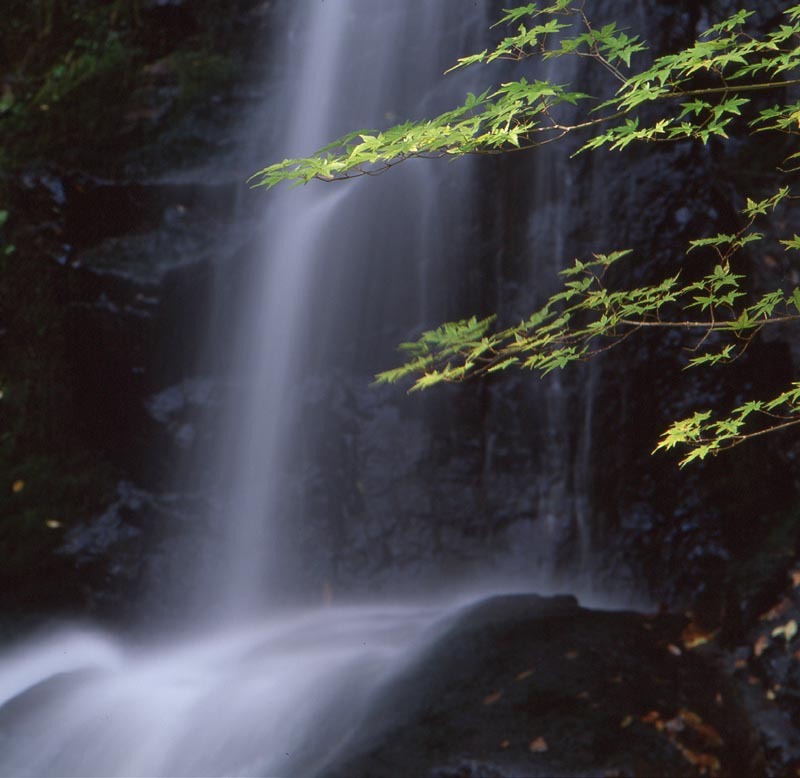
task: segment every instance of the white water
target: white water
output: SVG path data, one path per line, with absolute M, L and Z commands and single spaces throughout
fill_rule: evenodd
M 441 610 L 433 608 L 378 606 L 354 608 L 334 608 L 290 614 L 168 644 L 133 646 L 94 632 L 63 632 L 20 646 L 0 657 L 0 774 L 7 776 L 263 776 L 313 774 L 356 733 L 368 694 L 407 658 Z
M 311 359 L 363 325 L 376 326 L 374 311 L 389 317 L 403 308 L 413 324 L 441 319 L 428 279 L 441 255 L 456 256 L 465 247 L 453 246 L 449 226 L 470 217 L 471 164 L 464 160 L 454 164 L 411 163 L 385 177 L 338 185 L 314 185 L 272 198 L 264 223 L 262 254 L 249 281 L 234 349 L 234 384 L 240 387 L 223 418 L 215 450 L 208 453 L 217 474 L 215 533 L 209 552 L 184 571 L 192 594 L 186 611 L 203 613 L 202 627 L 191 628 L 183 638 L 127 640 L 77 628 L 40 637 L 0 656 L 0 776 L 114 776 L 309 775 L 319 770 L 357 732 L 368 697 L 436 634 L 434 625 L 456 607 L 382 604 L 263 614 L 285 576 L 299 574 L 285 554 L 284 533 L 296 517 L 283 514 L 282 479 L 294 438 L 298 387 Z M 282 58 L 287 84 L 253 128 L 256 135 L 278 121 L 284 128 L 279 148 L 257 148 L 252 169 L 272 159 L 306 153 L 354 126 L 374 126 L 447 107 L 475 85 L 451 76 L 442 91 L 440 73 L 460 53 L 476 50 L 488 24 L 487 0 L 293 0 Z M 545 398 L 551 482 L 544 478 L 538 508 L 553 523 L 567 498 L 558 428 L 568 412 L 557 389 Z M 373 264 L 392 261 L 399 267 L 376 276 L 371 285 L 356 282 Z M 534 189 L 553 191 L 546 180 L 558 170 L 542 166 Z M 370 295 L 371 318 L 359 316 L 355 295 Z M 551 254 L 559 257 L 564 247 L 556 237 Z M 447 28 L 451 34 L 444 53 L 440 37 Z M 542 219 L 560 233 L 545 209 Z M 321 271 L 330 287 L 318 288 Z
M 417 325 L 432 315 L 426 298 L 428 265 L 439 260 L 450 236 L 441 234 L 450 222 L 468 219 L 470 162 L 460 161 L 446 178 L 427 164 L 411 164 L 387 177 L 330 185 L 316 183 L 290 192 L 286 187 L 272 197 L 262 226 L 262 247 L 243 302 L 233 360 L 236 383 L 242 388 L 230 405 L 213 456 L 218 459 L 217 525 L 224 525 L 206 559 L 197 566 L 195 594 L 204 611 L 234 619 L 258 612 L 298 574 L 287 557 L 285 537 L 302 517 L 291 514 L 284 499 L 287 460 L 292 459 L 300 418 L 298 402 L 304 377 L 320 354 L 343 352 L 343 345 L 410 302 L 417 310 Z M 269 126 L 278 117 L 284 129 L 279 148 L 258 149 L 258 162 L 308 153 L 353 127 L 378 127 L 413 112 L 419 115 L 453 104 L 467 89 L 464 79 L 450 79 L 443 94 L 441 71 L 489 26 L 483 2 L 470 3 L 466 16 L 463 3 L 450 0 L 415 0 L 404 4 L 363 0 L 305 1 L 292 4 L 290 25 L 283 56 L 289 76 L 282 96 L 273 101 L 259 121 Z M 445 42 L 452 55 L 444 55 L 439 40 L 456 17 L 464 33 Z M 439 189 L 443 179 L 462 190 L 454 195 Z M 375 276 L 374 264 L 390 268 Z M 385 287 L 374 291 L 375 278 Z M 256 135 L 265 131 L 255 123 Z
M 405 251 L 418 320 L 432 315 L 425 282 L 429 267 L 449 239 L 445 225 L 466 217 L 469 163 L 449 172 L 452 190 L 442 197 L 428 165 L 410 165 L 390 183 L 314 186 L 273 199 L 264 227 L 263 254 L 249 283 L 233 359 L 236 382 L 243 387 L 224 416 L 225 433 L 209 456 L 217 459 L 219 527 L 211 556 L 185 572 L 194 592 L 186 610 L 204 610 L 203 625 L 181 638 L 126 640 L 76 627 L 37 637 L 0 655 L 0 776 L 178 776 L 312 774 L 349 742 L 369 695 L 421 646 L 447 608 L 380 604 L 262 615 L 276 577 L 285 569 L 280 527 L 292 519 L 281 515 L 281 475 L 293 433 L 294 394 L 318 331 L 347 332 L 349 298 L 310 311 L 319 263 L 341 262 L 342 288 L 365 269 L 364 258 L 348 256 L 369 246 L 377 263 L 388 249 Z M 281 149 L 260 149 L 254 166 L 282 156 L 308 152 L 350 127 L 383 125 L 412 106 L 420 114 L 443 107 L 464 93 L 464 83 L 451 78 L 450 95 L 427 91 L 456 54 L 472 48 L 469 33 L 481 34 L 487 25 L 483 1 L 465 4 L 460 0 L 300 0 L 291 4 L 291 24 L 284 43 L 285 97 L 269 106 L 264 118 L 286 127 Z M 452 52 L 443 58 L 438 35 L 457 18 L 463 23 L 463 38 L 448 42 Z M 406 305 L 376 300 L 373 307 Z

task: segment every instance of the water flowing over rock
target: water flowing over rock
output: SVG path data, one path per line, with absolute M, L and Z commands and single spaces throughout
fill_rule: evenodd
M 753 622 L 787 586 L 775 546 L 766 543 L 742 563 L 759 567 L 750 579 L 729 565 L 797 491 L 791 457 L 764 452 L 678 477 L 670 461 L 645 458 L 661 428 L 699 400 L 732 398 L 738 384 L 767 389 L 785 378 L 791 347 L 780 341 L 752 346 L 731 381 L 706 381 L 676 390 L 674 348 L 644 339 L 604 362 L 540 380 L 524 375 L 443 389 L 423 398 L 372 384 L 374 374 L 398 361 L 394 346 L 443 321 L 492 312 L 508 323 L 530 314 L 556 288 L 558 270 L 574 256 L 632 246 L 649 258 L 629 271 L 636 283 L 658 275 L 687 237 L 730 224 L 721 152 L 677 146 L 656 154 L 569 161 L 570 146 L 525 157 L 408 162 L 384 176 L 264 194 L 247 192 L 245 177 L 271 160 L 308 153 L 345 131 L 429 115 L 488 85 L 472 70 L 440 78 L 458 56 L 484 47 L 499 6 L 488 0 L 273 0 L 225 9 L 247 35 L 263 34 L 234 96 L 214 96 L 220 115 L 242 111 L 238 124 L 200 120 L 170 143 L 129 155 L 122 175 L 40 171 L 22 176 L 16 198 L 42 219 L 29 240 L 70 296 L 71 361 L 76 395 L 68 404 L 83 442 L 109 454 L 116 479 L 102 507 L 56 535 L 47 548 L 66 581 L 64 597 L 125 626 L 119 635 L 62 621 L 12 641 L 0 655 L 0 776 L 329 775 L 505 776 L 525 775 L 761 773 L 800 754 L 789 718 L 797 678 L 787 641 L 762 627 L 749 630 L 742 656 L 687 650 L 687 618 L 606 609 L 620 604 L 654 612 L 653 597 L 691 606 L 709 631 Z M 706 3 L 654 3 L 595 3 L 595 12 L 647 32 L 661 50 L 680 46 L 704 24 Z M 180 97 L 175 60 L 168 56 L 148 64 L 142 105 L 124 117 L 125 133 L 163 126 Z M 142 13 L 163 21 L 165 37 L 196 26 L 195 2 L 145 2 Z M 777 678 L 787 692 L 780 707 L 755 718 L 763 739 L 748 719 Z M 546 73 L 554 81 L 584 83 L 593 77 L 562 59 Z M 208 155 L 201 166 L 187 166 L 175 149 L 194 139 Z M 513 595 L 513 591 L 572 592 L 581 598 Z M 771 487 L 744 499 L 741 492 L 760 478 Z M 784 620 L 799 607 L 791 590 Z M 738 489 L 719 495 L 717 479 Z

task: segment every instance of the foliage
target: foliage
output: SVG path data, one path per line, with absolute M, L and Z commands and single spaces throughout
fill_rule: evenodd
M 0 33 L 0 126 L 5 141 L 0 146 L 0 168 L 19 168 L 41 160 L 91 167 L 95 160 L 119 156 L 118 151 L 151 139 L 150 125 L 144 120 L 154 101 L 171 109 L 157 112 L 175 120 L 220 88 L 228 85 L 233 73 L 229 21 L 220 22 L 218 10 L 213 0 L 198 0 L 185 10 L 166 4 L 147 4 L 139 0 L 8 0 Z M 155 89 L 147 66 L 154 66 L 162 78 L 171 78 L 171 89 Z M 183 19 L 166 26 L 162 23 L 173 11 Z
M 652 58 L 645 43 L 611 23 L 595 25 L 575 0 L 558 0 L 545 7 L 537 2 L 507 10 L 498 24 L 513 25 L 512 32 L 493 48 L 460 59 L 453 69 L 490 64 L 497 60 L 544 60 L 568 56 L 587 58 L 606 73 L 609 87 L 605 95 L 589 95 L 562 84 L 521 78 L 466 98 L 463 104 L 436 117 L 385 129 L 352 132 L 304 159 L 283 160 L 254 175 L 253 185 L 270 187 L 285 180 L 300 185 L 315 179 L 331 181 L 381 173 L 409 158 L 508 153 L 541 146 L 576 132 L 581 140 L 577 153 L 599 149 L 622 150 L 634 143 L 725 140 L 736 134 L 767 134 L 782 139 L 800 135 L 800 103 L 785 98 L 789 87 L 800 84 L 800 4 L 789 7 L 780 21 L 764 32 L 752 27 L 753 10 L 742 10 L 707 29 L 694 43 L 677 52 Z M 681 329 L 696 337 L 686 368 L 708 367 L 736 360 L 763 329 L 796 322 L 800 316 L 800 287 L 784 288 L 779 281 L 767 292 L 755 293 L 743 268 L 749 245 L 765 241 L 776 225 L 772 213 L 794 201 L 793 176 L 800 167 L 800 151 L 787 155 L 781 167 L 788 182 L 766 197 L 746 200 L 741 210 L 742 227 L 734 233 L 700 237 L 689 244 L 686 265 L 697 252 L 713 257 L 712 268 L 700 276 L 683 270 L 649 285 L 633 288 L 609 283 L 611 266 L 631 260 L 627 249 L 576 261 L 563 272 L 564 287 L 527 319 L 509 327 L 498 327 L 494 317 L 453 322 L 422 334 L 416 342 L 401 345 L 406 364 L 377 376 L 380 383 L 412 377 L 414 389 L 518 367 L 547 372 L 604 352 L 644 328 Z M 800 381 L 771 399 L 751 399 L 720 418 L 707 409 L 670 425 L 655 449 L 683 448 L 682 466 L 766 433 L 800 424 Z M 786 253 L 800 250 L 798 234 L 776 236 Z

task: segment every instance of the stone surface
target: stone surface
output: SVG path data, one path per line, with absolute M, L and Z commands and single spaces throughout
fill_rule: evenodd
M 520 595 L 491 598 L 465 610 L 376 696 L 356 739 L 324 774 L 330 778 L 380 775 L 461 778 L 489 776 L 761 775 L 764 759 L 737 694 L 712 658 L 688 651 L 681 641 L 682 619 L 621 612 L 590 611 L 579 607 L 573 598 Z

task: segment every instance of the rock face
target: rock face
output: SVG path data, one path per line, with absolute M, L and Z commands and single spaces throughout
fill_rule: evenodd
M 491 776 L 761 775 L 764 760 L 737 696 L 713 659 L 688 652 L 681 641 L 681 619 L 618 612 L 587 611 L 569 597 L 542 598 L 522 595 L 491 598 L 464 611 L 424 652 L 378 693 L 364 720 L 359 736 L 324 774 L 330 778 L 365 776 L 429 776 L 433 778 L 463 778 Z
M 242 246 L 230 229 L 237 191 L 246 191 L 245 174 L 234 147 L 239 117 L 257 98 L 249 84 L 254 72 L 241 72 L 237 86 L 211 72 L 211 63 L 222 69 L 226 47 L 245 56 L 254 35 L 268 28 L 272 4 L 243 1 L 230 4 L 223 13 L 204 1 L 141 4 L 141 14 L 124 33 L 134 37 L 136 58 L 159 57 L 130 75 L 139 86 L 134 90 L 117 89 L 116 98 L 93 110 L 116 116 L 116 121 L 87 124 L 81 131 L 82 144 L 68 138 L 69 151 L 53 146 L 51 158 L 29 157 L 24 137 L 8 146 L 20 154 L 0 176 L 3 207 L 10 214 L 1 239 L 14 250 L 3 254 L 0 298 L 4 359 L 0 422 L 3 428 L 0 550 L 6 563 L 2 572 L 2 607 L 40 613 L 58 609 L 122 611 L 141 587 L 146 557 L 154 553 L 158 537 L 176 532 L 179 497 L 165 491 L 177 486 L 170 474 L 193 435 L 187 409 L 212 402 L 207 393 L 189 392 L 183 407 L 167 409 L 162 393 L 203 369 L 205 332 L 213 284 L 213 262 L 229 259 L 232 267 Z M 227 155 L 227 167 L 205 168 L 206 160 Z M 70 95 L 73 114 L 81 114 L 80 94 Z M 123 26 L 126 20 L 112 15 L 111 21 Z
M 671 459 L 646 456 L 668 421 L 714 403 L 728 408 L 747 395 L 766 396 L 790 377 L 798 344 L 784 335 L 755 343 L 734 367 L 700 376 L 682 373 L 684 338 L 640 338 L 595 364 L 557 378 L 564 407 L 547 409 L 544 417 L 569 419 L 566 427 L 544 423 L 533 376 L 508 376 L 480 386 L 451 387 L 421 400 L 372 386 L 364 369 L 327 368 L 296 389 L 303 397 L 295 465 L 286 472 L 290 530 L 308 594 L 393 590 L 443 573 L 457 579 L 478 567 L 520 578 L 541 564 L 568 580 L 591 547 L 592 580 L 685 605 L 720 634 L 743 697 L 763 734 L 766 763 L 776 773 L 799 760 L 796 640 L 786 625 L 799 620 L 796 590 L 784 577 L 798 554 L 797 443 L 790 439 L 756 444 L 680 473 Z M 243 182 L 252 169 L 241 150 L 237 120 L 265 97 L 248 69 L 245 82 L 207 90 L 190 113 L 173 112 L 189 92 L 184 70 L 196 60 L 173 58 L 173 45 L 209 25 L 227 29 L 229 46 L 247 48 L 291 3 L 243 1 L 227 5 L 177 0 L 143 3 L 146 18 L 159 28 L 156 57 L 143 66 L 142 92 L 124 116 L 114 158 L 93 152 L 19 171 L 3 184 L 17 252 L 3 261 L 0 337 L 15 387 L 1 386 L 2 462 L 0 608 L 124 615 L 150 578 L 181 579 L 162 549 L 173 536 L 199 529 L 208 496 L 175 472 L 205 445 L 201 419 L 214 416 L 226 391 L 225 355 L 206 353 L 207 330 L 231 320 L 258 213 Z M 761 764 L 735 695 L 708 659 L 668 651 L 679 644 L 680 625 L 671 620 L 584 611 L 571 602 L 507 599 L 485 604 L 466 616 L 376 703 L 373 716 L 385 721 L 385 732 L 368 732 L 330 775 L 411 774 L 445 776 L 594 773 L 682 775 L 719 764 L 730 775 Z M 678 146 L 576 163 L 567 189 L 565 239 L 577 255 L 633 246 L 642 261 L 628 267 L 625 283 L 648 283 L 672 270 L 688 239 L 738 228 L 735 198 L 760 178 L 751 161 L 764 150 L 747 146 Z M 448 283 L 467 313 L 497 311 L 512 321 L 530 311 L 536 295 L 527 266 L 531 244 L 547 255 L 559 247 L 543 240 L 536 228 L 556 216 L 551 202 L 530 213 L 532 161 L 487 165 L 480 183 L 493 202 L 471 234 L 484 261 Z M 726 2 L 653 2 L 630 26 L 650 25 L 649 38 L 662 51 L 683 46 Z M 769 284 L 779 272 L 796 284 L 796 268 L 770 265 L 766 252 L 744 258 L 758 283 Z M 583 491 L 583 527 L 575 510 L 543 516 L 560 494 Z M 759 3 L 759 20 L 771 24 L 782 4 Z M 562 451 L 548 483 L 539 477 L 556 449 Z M 758 619 L 788 599 L 792 603 L 768 620 Z M 596 4 L 611 19 L 619 13 L 610 2 Z M 383 333 L 392 344 L 409 333 Z
M 681 339 L 641 339 L 596 364 L 546 380 L 556 385 L 548 395 L 535 377 L 504 375 L 502 381 L 441 391 L 421 400 L 370 387 L 371 374 L 341 365 L 307 377 L 298 428 L 298 467 L 286 473 L 296 552 L 314 572 L 307 579 L 308 589 L 367 590 L 419 579 L 425 570 L 457 575 L 481 563 L 521 576 L 538 567 L 565 580 L 590 568 L 594 584 L 643 589 L 676 604 L 701 599 L 718 620 L 740 610 L 739 601 L 750 596 L 735 571 L 775 521 L 788 526 L 797 487 L 791 445 L 779 454 L 757 446 L 680 474 L 668 457 L 647 457 L 666 422 L 703 404 L 733 404 L 743 392 L 766 394 L 789 375 L 791 345 L 780 341 L 757 344 L 725 376 L 682 374 Z M 195 487 L 172 477 L 176 461 L 191 460 L 203 445 L 201 416 L 213 416 L 225 390 L 225 355 L 206 352 L 207 329 L 233 318 L 242 266 L 255 258 L 248 250 L 257 205 L 234 212 L 236 202 L 257 202 L 242 184 L 250 169 L 233 116 L 246 113 L 264 98 L 249 82 L 207 92 L 195 111 L 177 118 L 171 110 L 183 77 L 165 39 L 145 68 L 141 110 L 124 121 L 159 131 L 158 142 L 142 143 L 143 134 L 125 130 L 126 153 L 94 174 L 62 167 L 24 172 L 11 183 L 12 213 L 25 223 L 17 231 L 20 256 L 49 292 L 21 326 L 13 322 L 8 340 L 49 366 L 29 384 L 54 390 L 30 395 L 27 412 L 50 419 L 38 449 L 78 448 L 106 468 L 91 505 L 76 505 L 68 521 L 22 503 L 33 494 L 32 468 L 9 473 L 9 487 L 19 479 L 28 484 L 8 510 L 36 516 L 48 559 L 72 525 L 84 527 L 118 501 L 118 482 L 153 494 L 140 505 L 175 504 L 175 492 Z M 626 282 L 645 283 L 669 270 L 688 238 L 735 226 L 736 159 L 743 149 L 679 147 L 574 163 L 565 192 L 564 244 L 577 254 L 630 246 L 648 261 L 630 265 Z M 557 223 L 556 205 L 548 199 L 531 211 L 533 162 L 488 164 L 479 175 L 493 206 L 469 232 L 481 261 L 448 283 L 448 292 L 468 313 L 497 311 L 511 321 L 532 310 L 542 278 L 555 279 L 555 266 L 532 279 L 531 252 L 558 253 L 558 236 L 542 237 L 539 226 Z M 705 3 L 654 4 L 652 17 L 628 19 L 632 26 L 651 25 L 650 40 L 664 51 L 687 42 L 709 13 Z M 286 4 L 240 2 L 226 15 L 224 27 L 244 47 L 288 9 Z M 208 3 L 146 3 L 146 13 L 182 41 L 214 16 Z M 142 510 L 135 528 L 163 526 L 161 511 Z M 409 334 L 391 330 L 382 336 L 390 346 Z M 541 396 L 560 397 L 559 407 L 541 408 Z M 598 3 L 598 12 L 613 16 L 621 11 Z M 45 532 L 43 521 L 63 524 Z M 59 460 L 49 471 L 69 469 Z M 25 415 L 15 406 L 8 418 Z

